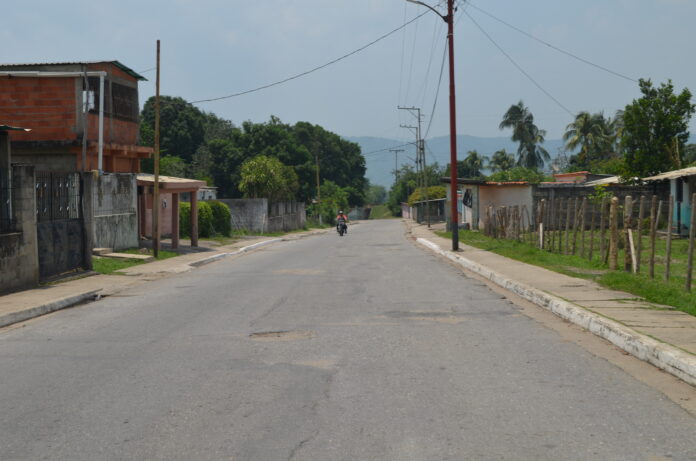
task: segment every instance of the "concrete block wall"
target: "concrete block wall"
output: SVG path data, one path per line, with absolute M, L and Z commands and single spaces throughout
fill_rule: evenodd
M 261 233 L 268 232 L 283 232 L 303 228 L 306 222 L 306 214 L 304 202 L 278 202 L 269 204 L 267 198 L 259 199 L 218 199 L 230 207 L 232 229 Z
M 281 232 L 299 229 L 304 227 L 306 220 L 306 214 L 303 202 L 278 202 L 270 204 L 269 211 L 267 232 Z
M 14 203 L 15 207 L 14 212 L 17 224 L 15 232 L 0 234 L 0 293 L 16 290 L 33 286 L 39 282 L 39 270 L 37 236 L 35 194 L 35 178 L 34 167 L 24 165 L 12 167 L 13 183 Z
M 254 232 L 267 232 L 268 200 L 264 198 L 258 199 L 220 199 L 219 201 L 229 206 L 231 213 L 231 222 L 233 230 L 244 230 Z
M 137 247 L 139 243 L 138 234 L 137 195 L 137 180 L 135 174 L 120 173 L 118 174 L 105 174 L 96 178 L 92 183 L 91 189 L 92 203 L 92 234 L 94 247 L 101 247 L 112 248 L 116 250 Z

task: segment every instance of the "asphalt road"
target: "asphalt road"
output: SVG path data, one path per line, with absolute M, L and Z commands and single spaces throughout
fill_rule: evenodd
M 696 460 L 696 419 L 661 393 L 529 317 L 518 306 L 408 241 L 400 221 L 377 221 L 351 226 L 348 236 L 340 238 L 334 233 L 276 244 L 253 253 L 204 266 L 192 272 L 149 283 L 129 292 L 29 322 L 25 327 L 0 331 L 0 460 L 499 460 Z

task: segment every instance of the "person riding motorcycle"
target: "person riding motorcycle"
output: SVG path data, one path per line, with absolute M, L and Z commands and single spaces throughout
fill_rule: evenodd
M 348 222 L 348 218 L 346 214 L 345 214 L 341 209 L 336 217 L 336 228 L 339 233 L 340 233 L 340 227 L 343 223 L 344 225 Z M 344 232 L 347 233 L 347 224 L 344 229 Z

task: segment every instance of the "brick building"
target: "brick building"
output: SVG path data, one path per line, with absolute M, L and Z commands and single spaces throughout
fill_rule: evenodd
M 37 170 L 63 172 L 100 169 L 106 172 L 127 172 L 136 173 L 140 171 L 140 159 L 150 157 L 152 148 L 139 146 L 139 115 L 138 82 L 146 79 L 118 61 L 94 61 L 86 62 L 19 64 L 0 64 L 0 121 L 9 125 L 31 127 L 33 131 L 18 133 L 12 137 L 12 162 L 33 164 Z

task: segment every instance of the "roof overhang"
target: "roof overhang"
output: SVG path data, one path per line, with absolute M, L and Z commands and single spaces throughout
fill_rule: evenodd
M 644 178 L 643 177 L 643 181 L 655 181 L 676 179 L 681 177 L 692 176 L 696 175 L 696 167 L 689 167 L 683 169 L 675 170 Z
M 10 125 L 0 125 L 0 131 L 22 131 L 27 132 L 32 130 L 28 128 L 27 128 L 8 126 Z
M 172 192 L 176 193 L 181 192 L 187 192 L 196 191 L 205 186 L 207 182 L 188 178 L 180 178 L 160 175 L 158 179 L 159 189 L 164 192 Z M 155 182 L 154 175 L 150 174 L 139 173 L 137 176 L 137 184 L 140 186 L 154 186 Z

